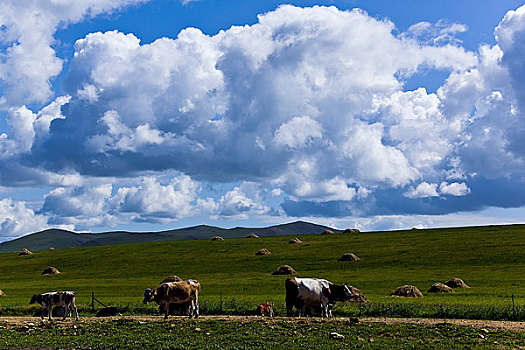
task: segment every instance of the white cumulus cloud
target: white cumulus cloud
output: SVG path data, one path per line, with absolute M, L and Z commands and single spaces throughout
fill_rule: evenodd
M 25 203 L 22 201 L 17 201 L 7 198 L 0 200 L 0 241 L 10 236 L 10 238 L 20 236 L 47 228 L 47 217 L 37 214 L 31 209 L 26 207 Z

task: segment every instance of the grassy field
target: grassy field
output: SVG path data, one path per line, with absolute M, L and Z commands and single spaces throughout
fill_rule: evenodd
M 92 293 L 104 303 L 128 308 L 128 313 L 150 312 L 155 306 L 149 306 L 147 311 L 141 303 L 144 288 L 155 286 L 168 275 L 176 274 L 185 279 L 197 279 L 202 283 L 201 308 L 203 313 L 251 313 L 258 302 L 273 301 L 277 303 L 276 313 L 282 314 L 284 306 L 284 281 L 287 276 L 270 276 L 279 265 L 289 264 L 303 277 L 322 277 L 337 283 L 346 282 L 360 289 L 372 302 L 369 306 L 341 305 L 334 308 L 334 314 L 347 315 L 435 316 L 507 319 L 525 319 L 525 225 L 466 228 L 301 236 L 302 244 L 292 245 L 287 243 L 291 237 L 273 237 L 228 239 L 224 241 L 181 241 L 40 251 L 31 256 L 19 256 L 15 253 L 0 254 L 0 288 L 8 296 L 0 299 L 0 314 L 30 313 L 28 303 L 32 294 L 55 290 L 74 290 L 77 294 L 77 303 L 83 312 L 87 312 Z M 471 288 L 444 295 L 425 293 L 432 283 L 447 280 L 453 277 L 461 277 Z M 416 285 L 425 295 L 423 299 L 412 300 L 392 298 L 388 296 L 393 289 L 404 284 Z M 338 257 L 347 252 L 356 253 L 363 260 L 356 262 L 337 262 Z M 41 276 L 41 271 L 48 266 L 54 266 L 64 273 L 52 276 Z M 265 247 L 273 253 L 268 256 L 254 256 L 255 251 Z
M 36 348 L 76 348 L 105 349 L 109 348 L 130 349 L 144 348 L 171 349 L 205 348 L 210 349 L 313 349 L 317 348 L 328 349 L 510 349 L 522 348 L 525 344 L 525 333 L 520 332 L 488 330 L 445 324 L 430 326 L 368 324 L 341 322 L 319 322 L 314 320 L 293 322 L 287 321 L 277 321 L 267 322 L 263 320 L 247 322 L 239 320 L 223 321 L 209 320 L 197 322 L 193 320 L 181 319 L 169 321 L 142 322 L 127 319 L 109 321 L 69 324 L 39 324 L 19 326 L 1 326 L 0 337 L 0 347 L 21 348 L 27 349 Z M 329 335 L 334 331 L 344 337 L 336 340 Z

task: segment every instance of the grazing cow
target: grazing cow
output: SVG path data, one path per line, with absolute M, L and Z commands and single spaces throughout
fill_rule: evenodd
M 256 315 L 259 316 L 266 316 L 273 317 L 273 306 L 272 302 L 267 302 L 259 304 L 256 310 Z
M 188 317 L 198 317 L 199 315 L 198 295 L 200 291 L 200 283 L 196 280 L 189 280 L 186 281 L 162 283 L 157 287 L 153 289 L 147 288 L 145 291 L 143 303 L 147 303 L 153 301 L 159 304 L 159 309 L 165 312 L 164 318 L 167 319 L 169 314 L 170 306 L 171 303 L 179 304 L 189 302 Z
M 30 301 L 30 304 L 39 303 L 42 307 L 41 319 L 44 320 L 45 311 L 46 309 L 50 322 L 52 319 L 52 311 L 53 306 L 63 306 L 64 310 L 63 321 L 66 317 L 71 315 L 71 310 L 75 311 L 77 321 L 79 318 L 77 308 L 75 304 L 75 293 L 72 291 L 60 291 L 58 292 L 50 292 L 41 294 L 37 294 L 33 295 Z
M 286 293 L 286 307 L 288 316 L 293 316 L 294 305 L 299 312 L 299 316 L 305 316 L 307 306 L 313 309 L 321 307 L 321 317 L 332 317 L 331 310 L 336 301 L 345 301 L 350 299 L 353 295 L 346 283 L 341 286 L 336 285 L 324 279 L 310 278 L 300 278 L 295 277 L 287 279 L 285 283 Z

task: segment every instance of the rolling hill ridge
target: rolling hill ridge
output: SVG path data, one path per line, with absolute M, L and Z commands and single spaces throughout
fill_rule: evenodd
M 338 230 L 325 226 L 302 221 L 297 221 L 290 223 L 258 228 L 238 227 L 227 229 L 213 226 L 203 225 L 157 232 L 139 232 L 117 231 L 98 233 L 80 233 L 58 229 L 49 229 L 31 234 L 6 242 L 0 243 L 0 253 L 16 252 L 24 248 L 35 251 L 48 249 L 52 247 L 58 249 L 80 247 L 112 245 L 180 240 L 198 240 L 209 239 L 217 235 L 227 238 L 238 238 L 243 237 L 250 233 L 254 233 L 260 236 L 277 236 L 284 235 L 317 234 L 327 229 L 338 232 Z

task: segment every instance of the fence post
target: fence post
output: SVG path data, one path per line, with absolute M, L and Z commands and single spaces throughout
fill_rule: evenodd
M 94 292 L 92 292 L 92 296 L 91 307 L 93 311 L 94 309 Z
M 222 297 L 222 292 L 220 292 L 220 313 L 222 316 L 223 312 L 223 302 L 224 304 Z

